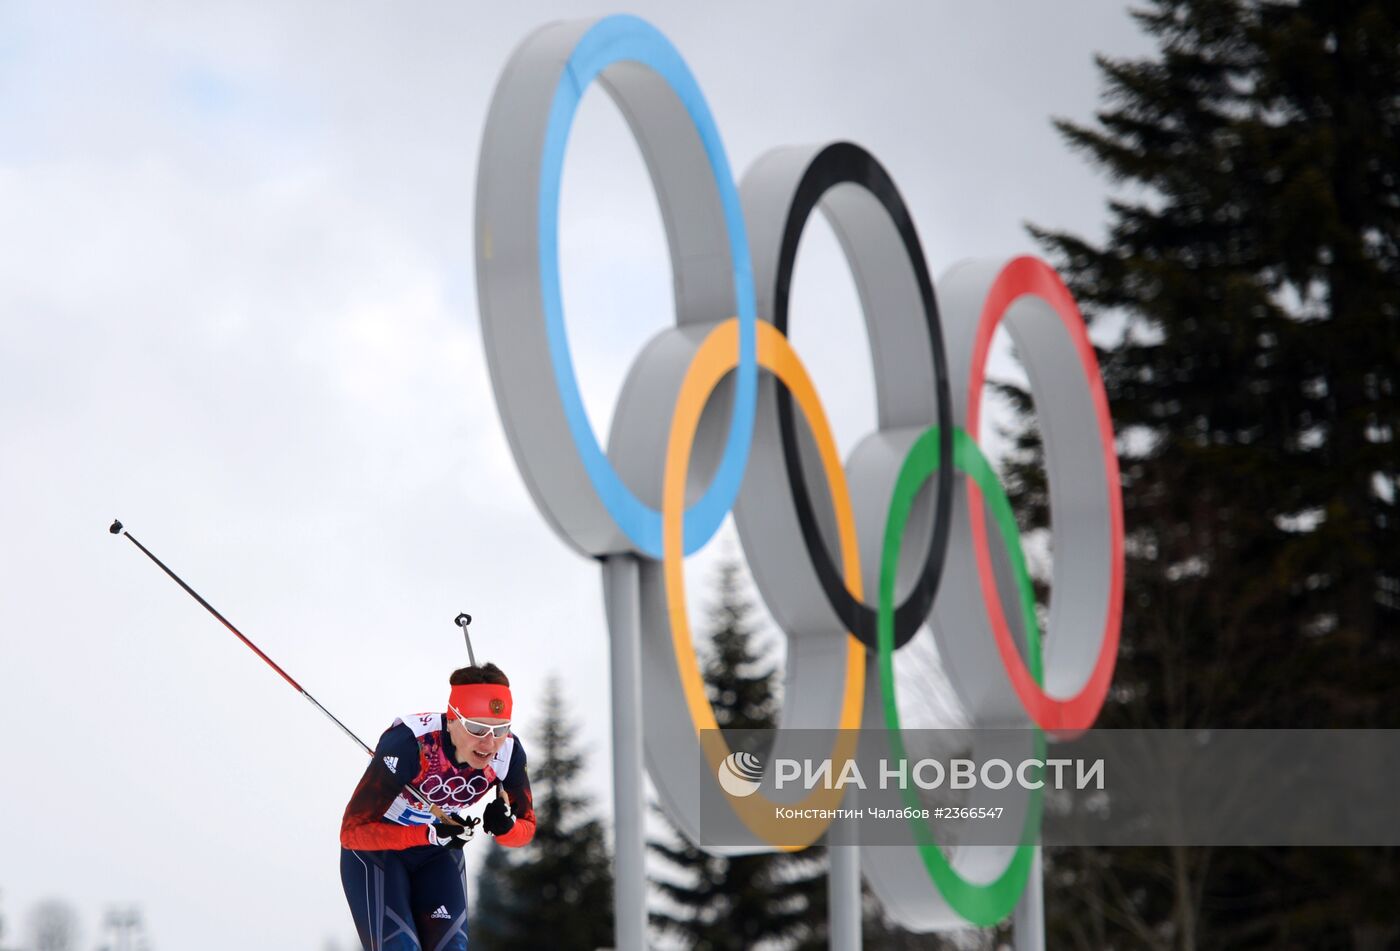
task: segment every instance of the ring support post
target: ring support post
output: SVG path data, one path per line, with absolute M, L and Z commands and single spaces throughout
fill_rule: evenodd
M 646 948 L 646 898 L 643 831 L 645 811 L 642 765 L 642 724 L 638 564 L 631 555 L 612 555 L 602 560 L 604 592 L 610 632 L 611 658 L 615 878 L 614 889 L 615 921 L 615 946 L 620 949 Z

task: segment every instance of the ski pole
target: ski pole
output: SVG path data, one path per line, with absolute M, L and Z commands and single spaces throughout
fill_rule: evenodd
M 475 667 L 476 663 L 468 629 L 472 619 L 471 615 L 464 613 L 460 613 L 455 619 L 454 623 L 461 628 L 465 639 L 471 665 Z
M 127 531 L 119 520 L 114 520 L 108 530 L 112 535 L 123 535 L 266 663 L 276 671 L 281 677 L 334 723 L 369 755 L 373 756 L 373 750 L 364 741 L 337 718 L 230 622 L 216 609 Z M 436 818 L 447 821 L 461 821 L 448 815 L 413 785 L 406 783 L 406 788 L 426 804 Z M 475 823 L 467 825 L 470 834 Z

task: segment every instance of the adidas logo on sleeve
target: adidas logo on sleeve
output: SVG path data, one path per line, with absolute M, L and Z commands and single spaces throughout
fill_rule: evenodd
M 393 774 L 397 774 L 398 757 L 394 756 L 383 756 L 383 762 Z

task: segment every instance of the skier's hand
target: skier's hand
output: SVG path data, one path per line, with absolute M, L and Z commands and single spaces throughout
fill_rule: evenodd
M 472 827 L 455 821 L 449 821 L 427 826 L 429 844 L 441 846 L 450 849 L 462 849 L 470 838 L 473 831 Z
M 486 832 L 494 836 L 506 834 L 513 828 L 515 821 L 512 815 L 508 797 L 498 783 L 497 790 L 497 797 L 485 807 L 482 817 L 482 825 Z

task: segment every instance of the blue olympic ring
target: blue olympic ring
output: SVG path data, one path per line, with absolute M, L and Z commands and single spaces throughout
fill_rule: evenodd
M 722 460 L 703 496 L 685 513 L 683 536 L 686 555 L 699 550 L 719 528 L 740 492 L 753 434 L 757 391 L 756 306 L 748 243 L 739 196 L 715 123 L 696 81 L 675 47 L 649 23 L 628 14 L 603 18 L 580 39 L 563 71 L 551 103 L 540 174 L 538 216 L 541 287 L 551 364 L 570 433 L 595 492 L 622 531 L 647 556 L 659 559 L 662 553 L 661 513 L 641 502 L 621 480 L 597 441 L 582 401 L 571 357 L 564 323 L 558 260 L 558 212 L 563 163 L 570 129 L 583 93 L 603 69 L 622 60 L 646 65 L 668 83 L 686 109 L 705 150 L 720 195 L 729 240 L 740 336 L 735 399 Z M 732 316 L 720 313 L 716 321 Z

